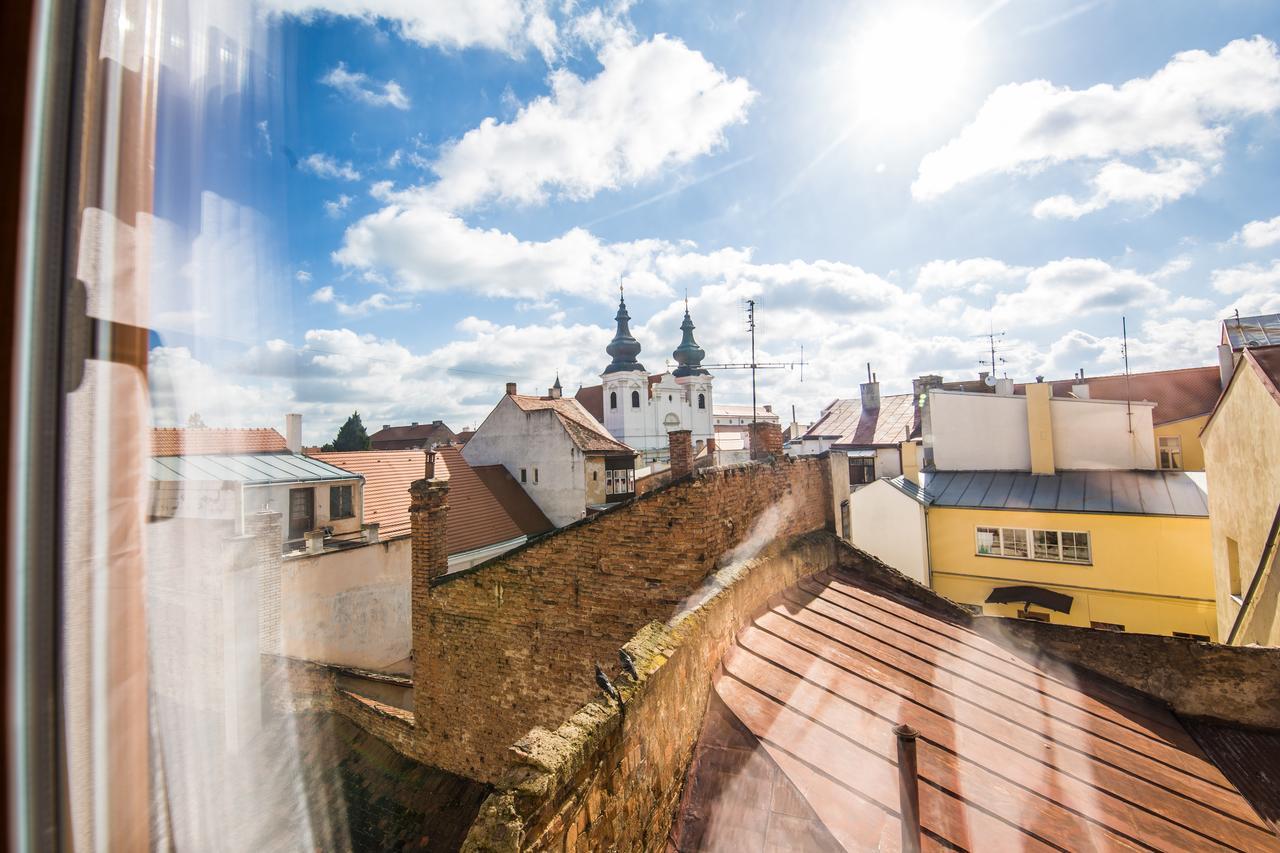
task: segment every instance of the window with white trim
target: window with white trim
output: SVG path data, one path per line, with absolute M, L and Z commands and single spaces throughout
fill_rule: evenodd
M 1182 444 L 1180 436 L 1163 436 L 1158 438 L 1159 464 L 1160 469 L 1179 470 L 1183 469 L 1182 454 Z
M 980 556 L 992 556 L 1078 564 L 1091 564 L 1091 547 L 1090 534 L 1086 532 L 979 526 L 976 530 L 976 554 Z

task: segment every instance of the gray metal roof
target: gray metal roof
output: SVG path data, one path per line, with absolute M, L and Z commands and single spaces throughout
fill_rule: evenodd
M 1261 346 L 1280 344 L 1280 313 L 1238 318 L 1229 318 L 1222 321 L 1224 333 L 1233 349 L 1239 349 L 1245 346 Z
M 228 454 L 224 455 L 195 455 L 151 457 L 149 473 L 152 481 L 226 481 L 239 482 L 249 485 L 296 482 L 364 479 L 359 475 L 302 454 Z
M 921 489 L 925 494 L 923 501 L 934 506 L 998 509 L 1208 517 L 1207 496 L 1195 479 L 1183 471 L 1066 471 L 1053 475 L 1035 475 L 1025 472 L 951 471 L 921 473 Z

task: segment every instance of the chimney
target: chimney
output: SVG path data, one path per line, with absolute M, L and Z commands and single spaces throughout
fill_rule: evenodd
M 1218 353 L 1221 387 L 1225 390 L 1232 378 L 1235 367 L 1235 359 L 1233 349 L 1229 343 L 1218 345 Z
M 299 413 L 290 413 L 285 415 L 285 435 L 286 445 L 289 451 L 293 453 L 300 453 L 302 446 L 302 415 Z
M 429 624 L 435 616 L 431 580 L 448 573 L 447 522 L 449 481 L 434 478 L 434 454 L 428 454 L 427 477 L 413 482 L 409 489 L 411 500 L 409 509 L 411 524 L 411 592 L 410 599 L 412 654 L 419 668 L 424 668 L 440 650 L 431 643 Z M 416 722 L 420 727 L 426 724 L 426 711 L 430 698 L 429 678 L 415 679 L 414 692 L 414 710 Z
M 943 381 L 942 376 L 934 374 L 926 374 L 918 377 L 912 381 L 915 404 L 918 408 L 923 405 L 922 397 L 929 389 L 941 387 Z
M 411 426 L 415 426 L 415 427 L 419 425 L 419 422 L 415 421 L 411 421 Z
M 996 394 L 1000 396 L 1012 396 L 1014 393 L 1014 381 L 1006 377 L 997 380 L 996 384 L 994 388 Z
M 693 452 L 690 429 L 668 431 L 671 479 L 676 480 L 692 474 L 693 469 Z
M 1030 448 L 1031 473 L 1036 474 L 1056 474 L 1054 458 L 1051 411 L 1052 386 L 1039 381 L 1026 387 L 1028 434 Z
M 507 396 L 513 396 L 517 394 L 517 383 L 513 382 L 507 382 L 506 385 L 506 392 L 505 392 Z
M 425 479 L 432 480 L 436 477 L 435 471 L 436 463 L 436 453 L 431 450 L 425 451 Z
M 365 523 L 361 525 L 366 543 L 373 544 L 380 542 L 380 523 L 374 522 L 372 523 Z
M 305 547 L 306 553 L 311 554 L 318 554 L 324 552 L 324 543 L 325 535 L 323 530 L 314 530 L 304 533 Z
M 773 456 L 781 456 L 783 444 L 781 427 L 777 424 L 769 422 L 756 422 L 751 424 L 750 435 L 750 450 L 752 459 L 763 459 Z
M 978 375 L 979 381 L 985 384 L 985 381 L 989 375 L 989 371 L 979 371 Z
M 880 402 L 879 383 L 875 380 L 860 384 L 860 392 L 862 409 L 868 411 L 877 410 L 880 406 Z
M 381 426 L 383 430 L 388 430 L 392 427 L 391 426 L 390 424 L 385 424 Z
M 763 410 L 768 413 L 772 413 L 773 411 L 772 405 L 765 405 L 761 407 L 763 408 Z
M 437 420 L 433 420 L 432 425 L 438 427 L 440 427 L 444 425 L 442 420 L 436 419 Z

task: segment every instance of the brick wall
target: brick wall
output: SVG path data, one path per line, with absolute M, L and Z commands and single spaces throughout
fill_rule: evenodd
M 691 473 L 693 469 L 693 458 L 692 435 L 691 430 L 675 430 L 668 432 L 671 480 L 678 479 Z
M 737 630 L 779 593 L 803 577 L 833 565 L 840 542 L 824 531 L 775 542 L 755 558 L 723 568 L 707 579 L 697 607 L 685 610 L 666 623 L 649 623 L 625 644 L 642 676 L 638 685 L 623 677 L 616 680 L 627 704 L 625 715 L 597 695 L 554 731 L 535 729 L 513 747 L 519 760 L 484 804 L 463 849 L 473 851 L 558 850 L 663 850 L 691 756 L 704 718 L 712 677 Z
M 761 459 L 771 456 L 781 456 L 783 448 L 782 432 L 779 425 L 771 422 L 755 422 L 750 425 L 750 447 L 752 459 Z
M 690 605 L 689 597 L 711 570 L 780 538 L 830 526 L 829 471 L 824 457 L 779 458 L 776 462 L 702 471 L 468 571 L 427 579 L 415 554 L 413 598 L 416 717 L 420 753 L 433 765 L 483 781 L 496 781 L 509 766 L 508 746 L 535 727 L 556 727 L 598 691 L 593 678 L 594 661 L 614 670 L 617 650 L 644 623 L 666 620 Z

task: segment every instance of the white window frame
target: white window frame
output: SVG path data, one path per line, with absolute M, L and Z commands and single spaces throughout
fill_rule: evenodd
M 1183 452 L 1181 436 L 1158 436 L 1157 441 L 1159 467 L 1163 470 L 1183 470 Z M 1165 453 L 1169 454 L 1171 464 L 1165 464 Z
M 995 525 L 975 525 L 975 556 L 1060 563 L 1071 565 L 1092 565 L 1092 541 L 1091 532 L 1036 528 L 1007 527 Z M 1073 559 L 1063 555 L 1068 548 L 1078 549 L 1082 547 L 1084 551 L 1084 559 Z M 1051 554 L 1042 547 L 1047 537 L 1040 536 L 1041 543 L 1037 544 L 1037 534 L 1052 534 L 1053 547 Z M 984 552 L 983 536 L 990 536 L 991 540 Z M 1064 547 L 1065 537 L 1072 537 L 1072 544 Z M 1079 537 L 1083 537 L 1083 545 L 1079 541 Z

